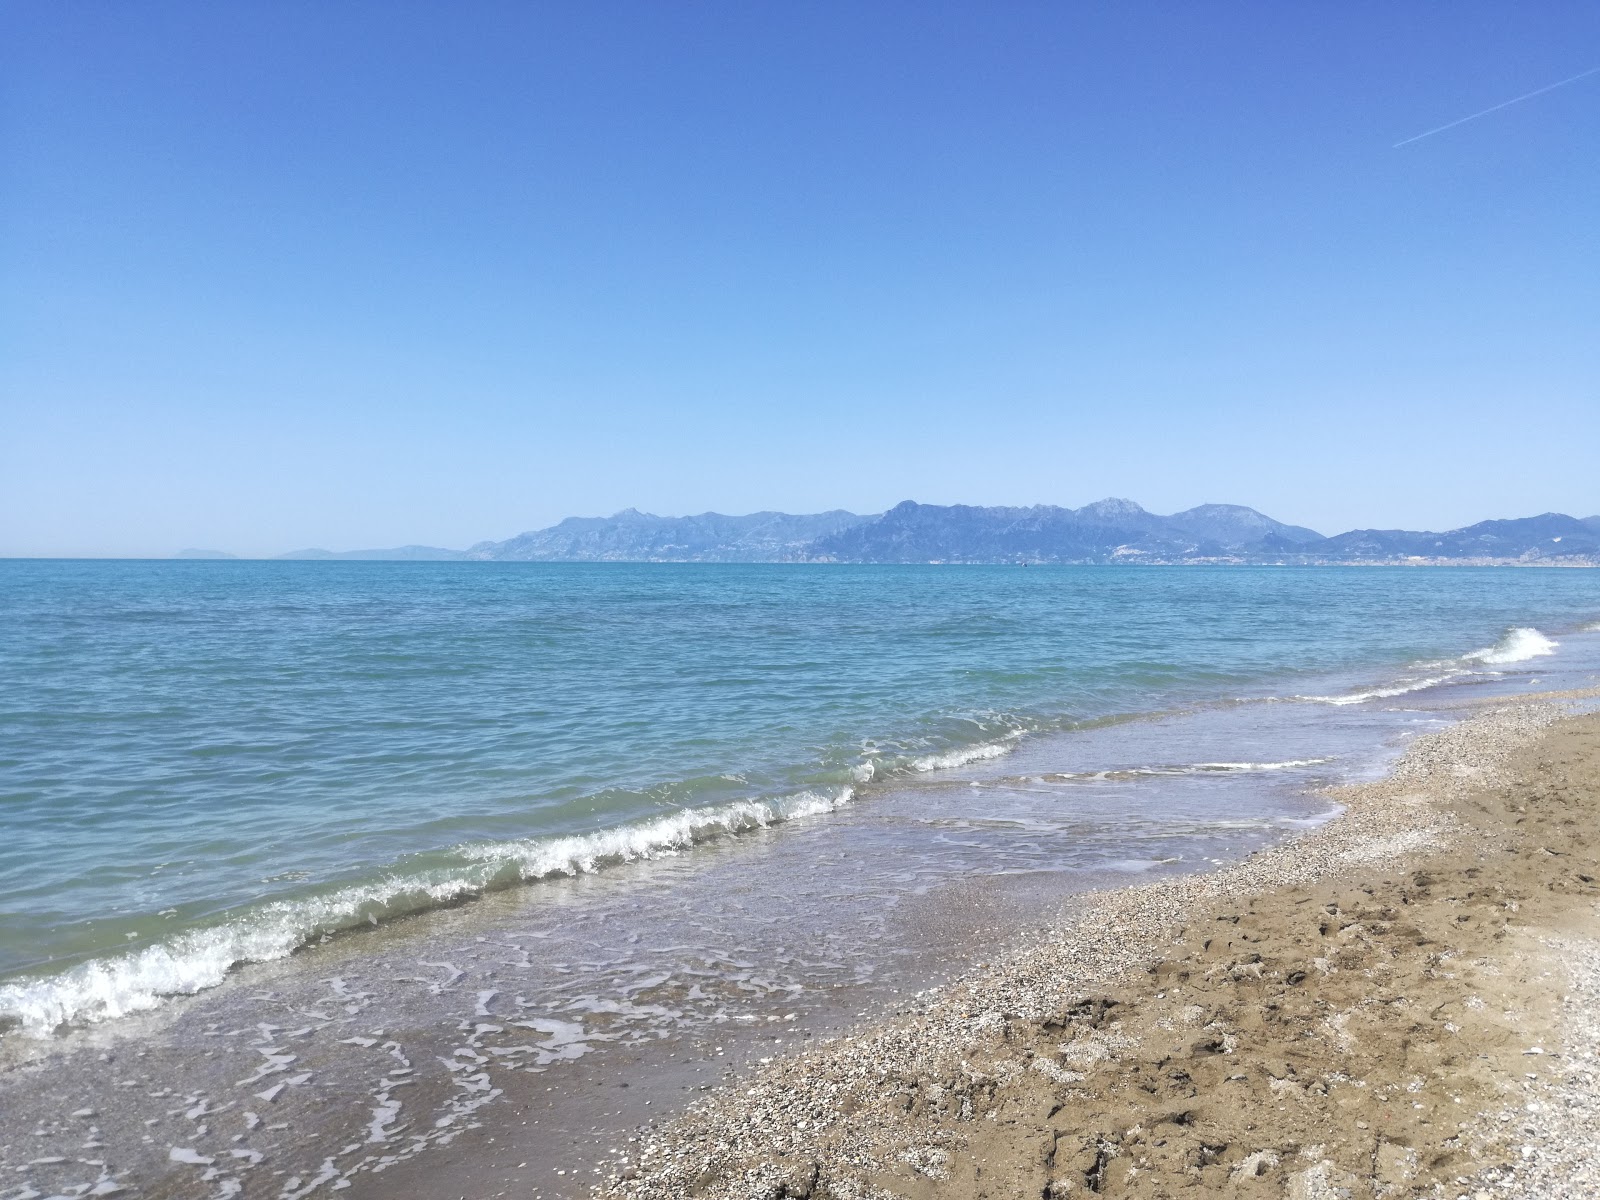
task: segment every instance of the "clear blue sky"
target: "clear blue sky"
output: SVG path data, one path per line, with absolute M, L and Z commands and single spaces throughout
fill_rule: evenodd
M 1600 4 L 1572 3 L 564 3 L 46 3 L 9 4 L 0 51 L 4 148 L 0 192 L 0 554 L 166 554 L 191 545 L 251 553 L 423 543 L 455 546 L 630 505 L 658 512 L 880 509 L 897 501 L 1071 504 L 1122 494 L 1158 511 L 1231 500 L 1331 533 L 1354 526 L 1450 527 L 1491 516 L 1600 511 L 1600 74 L 1395 150 L 1394 142 L 1600 64 Z

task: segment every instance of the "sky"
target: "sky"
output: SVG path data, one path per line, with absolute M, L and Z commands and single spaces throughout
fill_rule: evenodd
M 0 555 L 168 555 L 188 546 L 254 554 L 421 543 L 452 547 L 627 507 L 663 513 L 885 509 L 897 502 L 1072 505 L 1123 495 L 1159 512 L 1230 501 L 1331 534 L 1352 527 L 1452 528 L 1489 517 L 1600 511 L 1600 74 L 1401 146 L 1395 143 L 1600 64 L 1600 7 L 1592 3 L 919 3 L 530 2 L 366 0 L 187 3 L 34 0 L 7 6 L 0 71 Z

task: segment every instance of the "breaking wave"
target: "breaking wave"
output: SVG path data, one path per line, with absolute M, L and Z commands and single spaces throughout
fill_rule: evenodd
M 854 798 L 852 787 L 684 810 L 633 824 L 586 834 L 467 845 L 454 849 L 459 864 L 410 877 L 396 875 L 316 896 L 264 903 L 215 926 L 190 930 L 136 951 L 89 960 L 52 976 L 0 985 L 0 1027 L 13 1026 L 32 1036 L 46 1036 L 65 1026 L 92 1024 L 154 1009 L 168 996 L 191 995 L 218 985 L 238 966 L 281 959 L 313 941 L 346 930 L 445 905 L 516 883 L 595 872 L 613 865 L 678 853 L 700 843 L 838 809 Z
M 1296 697 L 1296 699 L 1339 706 L 1355 704 L 1375 699 L 1387 699 L 1434 687 L 1458 678 L 1467 672 L 1458 672 L 1403 682 L 1384 688 L 1378 688 L 1358 693 L 1334 696 L 1309 695 Z
M 1298 700 L 1336 705 L 1350 705 L 1376 699 L 1387 699 L 1430 688 L 1482 672 L 1476 668 L 1506 666 L 1554 653 L 1559 644 L 1533 627 L 1511 627 L 1494 646 L 1474 651 L 1452 661 L 1413 663 L 1413 669 L 1439 669 L 1442 673 L 1404 679 L 1390 685 L 1344 695 L 1307 695 L 1294 697 Z
M 1516 627 L 1509 630 L 1495 646 L 1477 651 L 1465 656 L 1467 660 L 1492 665 L 1501 665 L 1522 662 L 1537 657 L 1553 654 L 1559 645 L 1532 627 Z
M 781 798 L 744 800 L 705 809 L 687 809 L 636 824 L 567 837 L 546 837 L 466 846 L 459 851 L 468 859 L 515 867 L 519 880 L 534 881 L 560 874 L 571 875 L 593 872 L 607 866 L 674 853 L 718 837 L 736 834 L 838 809 L 854 798 L 853 788 L 843 787 L 831 794 L 812 790 Z
M 1021 731 L 1016 731 L 1000 741 L 975 745 L 912 758 L 905 765 L 908 770 L 920 773 L 956 768 L 974 762 L 998 758 L 1010 753 L 1021 736 Z

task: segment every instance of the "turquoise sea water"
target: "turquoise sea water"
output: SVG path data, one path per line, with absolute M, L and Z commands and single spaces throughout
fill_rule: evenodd
M 120 1015 L 217 983 L 236 963 L 278 958 L 322 934 L 546 876 L 596 870 L 859 802 L 881 782 L 1008 752 L 1031 737 L 1195 705 L 1289 701 L 1319 705 L 1484 675 L 1532 660 L 1553 640 L 1600 620 L 1600 572 L 1520 569 L 1043 568 L 550 564 L 0 561 L 0 1024 L 37 1031 Z

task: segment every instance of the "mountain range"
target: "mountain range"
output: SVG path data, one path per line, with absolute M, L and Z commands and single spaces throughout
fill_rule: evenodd
M 876 519 L 838 510 L 804 516 L 765 511 L 737 517 L 714 513 L 682 517 L 662 517 L 629 508 L 608 518 L 568 518 L 553 527 L 521 534 L 503 542 L 482 542 L 467 550 L 463 557 L 499 561 L 742 561 L 792 562 L 816 560 L 815 546 L 827 539 Z
M 941 506 L 906 501 L 881 514 L 859 515 L 839 510 L 804 516 L 767 511 L 737 517 L 713 513 L 668 518 L 628 509 L 606 518 L 569 518 L 551 527 L 458 550 L 421 546 L 339 552 L 311 549 L 278 556 L 287 559 L 451 561 L 637 562 L 1059 563 L 1494 564 L 1600 565 L 1600 515 L 1582 519 L 1556 513 L 1511 520 L 1490 520 L 1446 532 L 1362 529 L 1327 537 L 1309 528 L 1282 523 L 1244 505 L 1208 504 L 1170 515 L 1157 515 L 1126 499 L 1107 499 L 1075 509 L 1046 505 L 1027 507 Z M 190 550 L 179 557 L 232 557 L 221 552 Z

